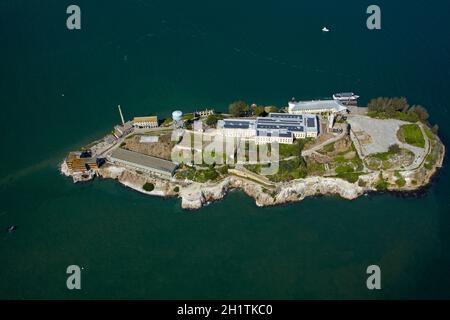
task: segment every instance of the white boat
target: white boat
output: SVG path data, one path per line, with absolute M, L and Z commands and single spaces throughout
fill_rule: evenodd
M 323 27 L 322 30 L 324 32 L 329 32 L 330 31 L 327 27 Z
M 333 98 L 334 100 L 343 101 L 354 101 L 358 99 L 360 97 L 352 92 L 347 92 L 345 93 L 337 93 L 333 94 Z

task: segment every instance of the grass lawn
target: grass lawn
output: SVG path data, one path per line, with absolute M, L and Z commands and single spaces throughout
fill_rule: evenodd
M 399 140 L 408 144 L 422 148 L 426 147 L 425 146 L 425 140 L 423 136 L 422 132 L 420 128 L 417 124 L 408 124 L 406 125 L 402 125 L 398 131 L 397 135 L 398 135 Z

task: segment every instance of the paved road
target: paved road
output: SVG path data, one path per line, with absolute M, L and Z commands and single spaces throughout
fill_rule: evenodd
M 329 144 L 337 141 L 341 139 L 347 134 L 347 130 L 344 130 L 341 134 L 331 139 L 325 141 L 307 150 L 303 150 L 302 152 L 302 156 L 309 156 L 315 152 L 321 149 L 325 146 Z
M 413 163 L 403 169 L 401 171 L 414 170 L 418 168 L 422 165 L 425 160 L 426 156 L 429 154 L 430 150 L 430 142 L 428 136 L 427 136 L 422 123 L 417 123 L 421 130 L 425 141 L 424 152 L 417 153 L 415 152 L 416 157 Z M 411 151 L 411 147 L 409 144 L 408 146 Z M 418 147 L 413 147 L 416 148 Z

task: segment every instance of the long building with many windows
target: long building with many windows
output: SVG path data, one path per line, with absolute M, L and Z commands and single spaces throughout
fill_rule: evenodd
M 226 119 L 218 122 L 218 128 L 224 136 L 229 137 L 245 138 L 254 140 L 256 144 L 261 144 L 275 142 L 286 144 L 292 144 L 295 139 L 302 139 L 310 137 L 317 137 L 319 133 L 319 128 L 317 116 L 313 115 L 298 115 L 282 113 L 269 113 L 268 117 L 259 117 L 256 119 Z
M 158 118 L 155 116 L 149 116 L 147 117 L 135 117 L 133 120 L 133 126 L 139 128 L 153 128 L 158 127 Z
M 110 163 L 122 165 L 130 169 L 140 171 L 147 173 L 154 174 L 161 177 L 170 178 L 172 177 L 178 165 L 170 161 L 150 156 L 136 152 L 123 149 L 117 147 L 107 159 Z

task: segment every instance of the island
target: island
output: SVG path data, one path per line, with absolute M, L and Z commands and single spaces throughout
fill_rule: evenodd
M 198 209 L 208 203 L 222 199 L 230 190 L 239 189 L 255 200 L 257 206 L 270 206 L 299 201 L 311 196 L 334 195 L 351 200 L 371 192 L 391 192 L 414 193 L 428 185 L 443 163 L 445 148 L 438 135 L 438 126 L 430 124 L 427 109 L 417 105 L 410 106 L 405 98 L 374 98 L 365 106 L 358 106 L 358 96 L 352 93 L 337 93 L 327 100 L 299 101 L 293 98 L 283 107 L 248 104 L 244 101 L 233 102 L 226 113 L 217 112 L 211 108 L 184 114 L 176 109 L 171 117 L 160 121 L 156 115 L 136 117 L 126 122 L 119 105 L 120 123 L 103 138 L 68 154 L 60 166 L 61 173 L 72 178 L 75 183 L 93 180 L 97 178 L 115 179 L 125 186 L 152 196 L 179 197 L 183 209 Z

